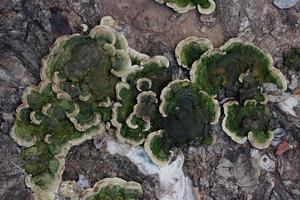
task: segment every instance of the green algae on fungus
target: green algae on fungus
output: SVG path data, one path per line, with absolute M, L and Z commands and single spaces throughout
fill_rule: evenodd
M 206 51 L 214 49 L 211 43 L 208 39 L 204 38 L 200 38 L 191 36 L 179 42 L 176 47 L 175 51 L 175 55 L 177 59 L 178 64 L 185 68 L 191 69 L 189 68 L 191 68 L 194 61 L 198 60 L 201 57 L 202 53 L 203 55 Z
M 119 82 L 116 86 L 117 97 L 120 101 L 113 105 L 113 115 L 112 124 L 116 127 L 117 137 L 120 142 L 127 143 L 133 145 L 139 145 L 143 143 L 145 138 L 149 133 L 151 127 L 156 131 L 159 127 L 155 124 L 159 123 L 160 116 L 158 110 L 158 101 L 155 97 L 160 95 L 161 90 L 171 81 L 172 75 L 168 67 L 170 62 L 163 56 L 156 56 L 154 57 L 144 57 L 146 60 L 140 60 L 138 65 L 133 66 L 131 71 L 126 75 L 122 82 Z
M 93 188 L 87 190 L 83 192 L 83 196 L 82 199 L 88 200 L 109 199 L 131 200 L 137 200 L 141 199 L 142 194 L 143 194 L 141 186 L 138 183 L 134 182 L 127 182 L 122 179 L 118 178 L 106 178 L 96 183 Z
M 259 104 L 254 100 L 249 100 L 244 103 L 244 105 L 240 105 L 237 101 L 231 101 L 224 104 L 225 117 L 222 124 L 223 129 L 227 135 L 231 137 L 231 139 L 238 143 L 242 144 L 246 142 L 248 137 L 248 139 L 251 145 L 259 149 L 267 148 L 270 144 L 273 137 L 273 133 L 269 130 L 270 112 L 267 106 L 263 104 Z
M 162 102 L 160 105 L 159 110 L 163 117 L 166 117 L 174 115 L 177 113 L 179 114 L 180 106 L 184 107 L 185 106 L 194 106 L 198 108 L 203 110 L 206 115 L 202 122 L 214 124 L 218 122 L 218 120 L 220 113 L 220 109 L 217 101 L 212 98 L 206 93 L 202 91 L 197 90 L 197 87 L 193 84 L 187 79 L 184 80 L 175 80 L 169 83 L 168 86 L 164 88 L 162 92 L 160 97 Z M 203 114 L 198 113 L 202 116 Z
M 27 174 L 26 183 L 34 192 L 35 200 L 53 200 L 57 194 L 64 168 L 65 157 L 71 147 L 100 135 L 112 124 L 116 129 L 116 137 L 120 142 L 138 146 L 144 142 L 145 149 L 155 163 L 159 165 L 166 165 L 172 157 L 172 149 L 182 147 L 198 139 L 207 144 L 213 140 L 209 133 L 210 124 L 218 123 L 220 112 L 219 104 L 213 97 L 225 88 L 225 97 L 239 98 L 239 103 L 246 102 L 244 106 L 237 108 L 247 114 L 230 113 L 225 106 L 226 120 L 224 130 L 232 137 L 248 138 L 251 144 L 258 148 L 264 148 L 270 143 L 272 136 L 268 129 L 268 117 L 265 106 L 266 100 L 261 87 L 263 83 L 274 83 L 282 90 L 286 90 L 286 82 L 282 74 L 272 66 L 272 58 L 267 54 L 251 44 L 241 42 L 235 39 L 228 42 L 217 51 L 213 51 L 211 43 L 207 40 L 190 37 L 179 44 L 176 50 L 176 56 L 180 65 L 190 69 L 191 80 L 173 80 L 173 74 L 168 59 L 162 56 L 150 57 L 129 48 L 125 37 L 115 30 L 116 22 L 110 17 L 103 17 L 100 25 L 91 30 L 89 35 L 74 34 L 70 36 L 62 36 L 57 39 L 49 54 L 42 60 L 41 79 L 39 86 L 29 86 L 22 95 L 22 103 L 17 109 L 15 123 L 11 130 L 10 135 L 19 145 L 23 146 L 22 157 L 25 162 L 25 170 Z M 103 195 L 108 198 L 116 191 L 120 198 L 127 198 L 124 187 L 124 181 L 113 181 L 121 184 L 109 184 L 89 198 L 99 198 Z M 250 99 L 254 99 L 258 102 L 256 111 Z M 252 122 L 248 125 L 243 124 L 244 120 Z M 99 189 L 99 185 L 93 188 L 93 192 Z M 142 194 L 138 188 L 135 194 Z M 240 123 L 230 123 L 236 121 Z
M 137 86 L 139 79 L 144 78 L 151 80 L 151 86 L 150 90 L 159 95 L 161 90 L 170 82 L 171 78 L 171 72 L 169 68 L 169 62 L 167 58 L 163 56 L 154 56 L 156 57 L 149 58 L 142 61 L 141 60 L 140 66 L 135 68 L 130 74 L 129 72 L 125 78 L 126 82 L 133 86 L 133 85 Z
M 188 80 L 176 80 L 172 82 L 162 91 L 161 98 L 162 103 L 160 105 L 159 109 L 164 118 L 163 121 L 164 136 L 163 139 L 164 149 L 171 149 L 175 147 L 181 147 L 191 142 L 197 138 L 201 139 L 205 131 L 209 125 L 217 123 L 220 115 L 220 108 L 218 102 L 211 97 L 203 91 L 198 91 L 196 86 Z
M 153 162 L 158 165 L 161 166 L 167 165 L 170 161 L 172 157 L 173 154 L 172 151 L 167 150 L 164 148 L 163 139 L 163 130 L 158 130 L 160 131 L 156 131 L 149 134 L 146 139 L 144 145 L 145 150 L 148 154 Z
M 156 105 L 158 102 L 157 98 L 155 93 L 151 91 L 143 91 L 145 92 L 141 92 L 137 97 L 137 102 L 135 106 L 134 107 L 133 111 L 129 116 L 126 121 L 126 122 L 129 127 L 131 123 L 131 127 L 135 127 L 138 125 L 134 125 L 132 120 L 135 116 L 136 117 L 141 119 L 148 124 L 150 123 L 152 115 L 151 117 L 151 114 L 156 111 L 155 110 Z M 145 128 L 146 129 L 145 131 L 149 130 L 150 126 L 149 124 L 149 127 Z
M 90 188 L 82 192 L 78 185 L 75 181 L 68 181 L 62 182 L 59 193 L 65 198 L 72 200 L 109 200 L 113 199 L 118 200 L 137 200 L 141 199 L 143 192 L 140 184 L 132 181 L 128 182 L 122 179 L 118 178 L 106 178 L 101 180 L 94 184 L 93 188 Z
M 225 97 L 230 97 L 239 98 L 242 102 L 248 99 L 255 99 L 260 102 L 266 102 L 266 100 L 262 93 L 262 85 L 265 83 L 274 83 L 282 90 L 287 90 L 287 85 L 286 80 L 281 72 L 273 66 L 273 60 L 271 56 L 253 45 L 249 43 L 244 43 L 238 39 L 231 39 L 218 50 L 208 51 L 201 56 L 201 58 L 194 63 L 190 72 L 192 82 L 196 84 L 199 89 L 204 91 L 213 96 L 216 96 L 220 91 L 224 89 Z
M 157 2 L 161 4 L 163 4 L 165 3 L 166 5 L 174 10 L 179 13 L 184 13 L 196 8 L 197 5 L 198 12 L 202 14 L 210 14 L 215 11 L 216 5 L 214 0 L 154 0 Z
M 154 163 L 161 166 L 168 164 L 172 157 L 172 149 L 181 147 L 192 142 L 197 139 L 203 139 L 204 133 L 210 124 L 214 124 L 218 122 L 220 112 L 220 108 L 217 101 L 204 92 L 198 90 L 188 79 L 184 80 L 176 80 L 171 82 L 162 90 L 160 98 L 161 99 L 161 103 L 159 107 L 159 112 L 162 114 L 160 130 L 152 132 L 147 137 L 144 146 L 146 151 Z
M 300 49 L 299 47 L 297 48 L 292 48 L 284 53 L 283 58 L 283 64 L 290 69 L 295 69 L 293 70 L 299 71 L 300 69 Z
M 22 96 L 22 103 L 17 109 L 15 123 L 10 132 L 11 137 L 20 145 L 25 147 L 22 151 L 22 157 L 25 162 L 25 171 L 28 175 L 26 179 L 26 183 L 34 192 L 35 199 L 54 199 L 61 181 L 62 173 L 64 169 L 64 159 L 70 147 L 81 143 L 96 136 L 101 135 L 104 131 L 105 123 L 108 123 L 111 117 L 110 99 L 116 98 L 115 85 L 129 72 L 131 65 L 131 61 L 128 52 L 128 45 L 126 39 L 112 27 L 107 26 L 102 24 L 94 28 L 89 35 L 84 36 L 77 34 L 59 37 L 50 51 L 49 55 L 42 60 L 41 77 L 41 83 L 37 86 L 31 86 L 26 89 Z M 111 17 L 105 17 L 100 21 L 106 23 L 111 22 Z
M 150 58 L 148 55 L 141 53 L 131 48 L 129 48 L 129 55 L 133 66 L 134 65 L 140 65 L 140 63 L 144 60 L 146 60 Z

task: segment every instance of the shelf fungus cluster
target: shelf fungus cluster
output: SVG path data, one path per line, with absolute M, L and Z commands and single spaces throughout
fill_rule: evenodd
M 116 98 L 116 94 L 115 87 L 132 68 L 131 64 L 130 51 L 125 37 L 114 29 L 115 21 L 110 17 L 104 17 L 101 21 L 100 25 L 95 27 L 88 35 L 73 34 L 73 35 L 59 37 L 51 49 L 49 55 L 42 60 L 41 77 L 41 83 L 37 86 L 33 86 L 27 87 L 22 96 L 22 104 L 17 108 L 16 115 L 16 120 L 10 132 L 11 137 L 20 145 L 24 147 L 22 151 L 21 155 L 25 162 L 25 171 L 28 175 L 26 179 L 26 183 L 33 191 L 36 199 L 54 199 L 60 185 L 64 169 L 65 157 L 71 146 L 79 144 L 87 140 L 100 135 L 104 133 L 105 129 L 110 128 L 110 121 L 112 117 L 112 100 Z
M 273 83 L 283 90 L 287 88 L 285 80 L 281 72 L 272 66 L 272 58 L 267 54 L 253 45 L 233 39 L 216 51 L 209 40 L 193 37 L 188 37 L 177 45 L 175 52 L 178 64 L 190 72 L 190 76 L 182 80 L 174 80 L 168 59 L 162 56 L 149 57 L 130 48 L 125 37 L 115 29 L 117 23 L 110 17 L 103 17 L 100 25 L 93 28 L 88 35 L 75 34 L 58 38 L 47 56 L 42 60 L 41 83 L 37 86 L 30 86 L 24 91 L 21 104 L 17 109 L 15 123 L 10 132 L 12 138 L 20 145 L 24 147 L 21 154 L 25 162 L 26 184 L 34 191 L 35 199 L 54 199 L 59 190 L 59 186 L 65 189 L 74 183 L 61 183 L 65 159 L 70 147 L 102 134 L 108 129 L 115 129 L 116 137 L 119 142 L 135 146 L 143 144 L 152 161 L 158 165 L 167 165 L 173 156 L 173 150 L 198 141 L 204 144 L 213 144 L 213 138 L 210 132 L 210 125 L 218 123 L 221 111 L 218 101 L 220 98 L 235 99 L 224 104 L 225 117 L 223 121 L 223 129 L 235 142 L 244 143 L 248 139 L 252 145 L 258 148 L 266 148 L 272 139 L 272 133 L 269 129 L 269 111 L 266 105 L 268 100 L 263 91 L 263 83 Z M 105 199 L 117 195 L 118 199 L 138 199 L 142 192 L 138 183 L 130 183 L 116 178 L 102 180 L 92 189 L 81 193 L 73 199 Z M 185 1 L 189 3 L 180 5 L 200 4 L 206 1 Z
M 176 52 L 178 63 L 190 70 L 190 74 L 191 82 L 194 83 L 198 90 L 203 91 L 215 99 L 221 100 L 224 104 L 223 106 L 225 115 L 222 124 L 223 129 L 227 135 L 231 137 L 231 139 L 240 144 L 244 143 L 248 140 L 255 147 L 259 149 L 268 148 L 273 137 L 271 130 L 269 130 L 270 118 L 270 112 L 267 105 L 268 101 L 267 95 L 264 92 L 264 84 L 269 83 L 275 84 L 278 88 L 283 91 L 287 89 L 287 83 L 282 73 L 274 67 L 272 57 L 267 53 L 250 43 L 246 43 L 236 38 L 230 40 L 218 49 L 213 49 L 209 41 L 192 37 L 181 41 L 177 47 Z M 195 57 L 189 56 L 192 60 L 185 59 L 192 49 L 197 49 L 195 54 L 201 54 L 204 48 L 209 49 L 195 60 Z
M 122 179 L 118 178 L 106 178 L 101 180 L 94 184 L 93 188 L 82 191 L 79 185 L 74 181 L 66 181 L 62 183 L 59 189 L 59 194 L 63 197 L 67 199 L 76 200 L 130 200 L 135 200 L 140 199 L 143 193 L 142 189 L 140 184 L 132 181 L 128 182 Z
M 184 13 L 194 9 L 197 7 L 198 12 L 202 14 L 209 14 L 213 13 L 216 7 L 216 4 L 214 0 L 154 0 L 157 2 L 161 4 L 165 4 L 169 7 L 173 9 L 175 11 L 179 13 Z

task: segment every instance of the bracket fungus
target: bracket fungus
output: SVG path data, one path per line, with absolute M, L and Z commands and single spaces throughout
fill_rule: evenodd
M 164 56 L 147 57 L 134 52 L 135 54 L 134 58 L 145 58 L 137 62 L 140 65 L 133 65 L 131 71 L 124 77 L 123 81 L 118 83 L 116 86 L 117 96 L 120 101 L 113 105 L 113 116 L 112 123 L 117 129 L 117 137 L 119 141 L 134 145 L 141 145 L 146 137 L 152 129 L 156 130 L 159 126 L 159 121 L 160 115 L 158 111 L 158 101 L 157 96 L 159 96 L 161 91 L 172 79 L 172 74 L 169 68 L 169 62 Z
M 270 116 L 270 112 L 267 106 L 263 104 L 259 104 L 254 100 L 247 100 L 244 105 L 240 105 L 237 101 L 230 101 L 224 104 L 224 109 L 225 117 L 223 120 L 222 125 L 223 129 L 227 135 L 231 137 L 232 140 L 236 142 L 241 144 L 245 143 L 248 139 L 252 146 L 257 147 L 255 148 L 262 149 L 267 148 L 270 144 L 273 137 L 273 133 L 269 129 Z
M 169 7 L 173 9 L 175 11 L 179 13 L 184 13 L 196 8 L 197 7 L 199 13 L 204 14 L 209 14 L 213 13 L 216 7 L 215 1 L 213 0 L 154 0 L 157 2 L 161 4 L 165 4 Z
M 189 69 L 191 65 L 190 74 L 191 82 L 196 86 L 199 91 L 203 91 L 214 98 L 219 100 L 230 99 L 235 99 L 235 101 L 230 101 L 224 104 L 225 117 L 223 121 L 223 129 L 236 143 L 244 143 L 248 140 L 253 146 L 259 149 L 268 148 L 273 137 L 269 127 L 269 113 L 267 105 L 268 99 L 264 92 L 263 83 L 273 83 L 283 91 L 287 89 L 287 84 L 286 80 L 281 72 L 273 66 L 273 60 L 271 56 L 251 43 L 246 43 L 236 38 L 231 39 L 218 49 L 213 49 L 212 45 L 205 39 L 189 37 L 179 43 L 176 49 L 176 56 L 178 63 Z M 205 52 L 199 50 L 193 52 L 191 45 L 194 41 L 198 41 L 198 48 L 205 46 L 208 50 Z M 189 54 L 189 49 L 194 53 L 189 62 L 185 56 Z M 184 46 L 189 48 L 184 49 Z
M 178 64 L 185 68 L 191 69 L 193 63 L 200 58 L 202 54 L 203 54 L 207 51 L 213 49 L 213 46 L 209 40 L 205 38 L 201 38 L 190 36 L 183 40 L 178 43 L 175 50 L 175 55 L 177 59 Z
M 158 131 L 149 134 L 144 145 L 146 150 L 154 162 L 159 165 L 164 165 L 169 162 L 173 154 L 171 150 L 176 147 L 179 148 L 191 142 L 196 139 L 204 139 L 204 132 L 207 131 L 209 124 L 214 124 L 218 122 L 220 111 L 220 109 L 217 101 L 213 99 L 204 92 L 198 90 L 188 79 L 184 80 L 176 80 L 169 83 L 168 86 L 163 89 L 161 95 L 161 103 L 159 107 L 159 110 L 163 117 L 162 120 L 162 129 Z
M 173 155 L 173 152 L 168 150 L 164 148 L 163 139 L 163 135 L 164 131 L 162 130 L 158 130 L 160 131 L 156 131 L 149 134 L 146 139 L 144 145 L 145 150 L 148 154 L 154 163 L 155 163 L 160 166 L 162 166 L 166 165 L 170 162 Z
M 25 162 L 25 170 L 28 175 L 26 179 L 26 184 L 33 190 L 36 199 L 53 199 L 58 190 L 64 168 L 65 157 L 71 146 L 79 144 L 97 135 L 101 135 L 104 131 L 105 124 L 110 122 L 112 112 L 110 100 L 116 97 L 115 85 L 121 81 L 121 77 L 126 75 L 130 69 L 131 63 L 127 42 L 124 36 L 117 32 L 114 28 L 107 25 L 109 21 L 113 21 L 111 17 L 105 17 L 101 20 L 101 24 L 92 29 L 89 35 L 83 35 L 75 34 L 68 36 L 59 37 L 51 49 L 49 55 L 42 60 L 41 77 L 41 83 L 37 86 L 29 86 L 24 92 L 22 98 L 22 103 L 17 109 L 16 115 L 17 117 L 10 133 L 11 137 L 20 145 L 25 147 L 22 151 L 21 155 Z
M 86 190 L 82 191 L 78 185 L 75 181 L 68 181 L 62 182 L 61 186 L 59 190 L 60 195 L 71 200 L 99 200 L 97 199 L 106 200 L 114 199 L 121 200 L 136 200 L 140 199 L 143 193 L 142 189 L 140 184 L 132 181 L 128 182 L 122 179 L 118 178 L 105 178 L 95 183 L 93 187 Z
M 219 92 L 223 90 L 225 98 L 235 98 L 241 103 L 248 99 L 254 99 L 259 102 L 266 102 L 267 100 L 262 91 L 264 83 L 274 83 L 280 90 L 287 90 L 287 84 L 286 80 L 281 72 L 273 66 L 273 60 L 270 55 L 250 43 L 245 43 L 238 39 L 234 38 L 230 40 L 217 50 L 212 50 L 208 51 L 201 56 L 201 58 L 194 62 L 191 69 L 190 74 L 192 82 L 196 84 L 199 89 L 204 91 L 213 96 L 217 96 Z
M 167 165 L 173 156 L 173 149 L 182 147 L 195 141 L 200 141 L 204 144 L 211 144 L 210 125 L 218 123 L 220 115 L 220 107 L 216 98 L 222 90 L 223 96 L 237 99 L 224 105 L 225 115 L 223 122 L 223 129 L 235 142 L 244 143 L 248 139 L 253 146 L 260 149 L 268 146 L 272 138 L 268 123 L 269 119 L 267 100 L 262 90 L 262 83 L 273 83 L 283 90 L 287 89 L 287 84 L 281 72 L 273 67 L 271 56 L 251 44 L 235 39 L 230 40 L 218 50 L 214 50 L 210 40 L 193 37 L 189 37 L 179 43 L 176 49 L 177 63 L 191 72 L 189 79 L 173 80 L 173 74 L 167 58 L 163 56 L 150 57 L 129 48 L 126 38 L 114 28 L 117 23 L 110 17 L 103 17 L 99 26 L 92 29 L 88 35 L 75 34 L 58 38 L 51 49 L 49 55 L 42 60 L 41 83 L 37 86 L 28 86 L 22 96 L 22 103 L 17 109 L 15 122 L 9 135 L 23 148 L 21 155 L 25 162 L 26 183 L 33 191 L 36 199 L 54 199 L 58 192 L 64 170 L 65 158 L 71 146 L 79 144 L 102 134 L 113 125 L 116 130 L 116 137 L 119 142 L 136 145 L 144 143 L 145 150 L 156 165 Z M 135 183 L 136 192 L 127 198 L 126 182 L 116 179 L 110 179 L 101 182 L 82 196 L 86 199 L 96 199 L 102 195 L 116 194 L 125 199 L 137 199 L 142 190 Z M 180 5 L 189 6 L 213 1 L 181 1 Z M 177 1 L 168 1 L 168 6 L 172 2 L 175 6 Z

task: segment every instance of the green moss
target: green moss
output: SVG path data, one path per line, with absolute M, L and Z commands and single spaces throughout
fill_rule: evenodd
M 165 147 L 163 143 L 163 140 L 161 136 L 154 136 L 150 143 L 150 148 L 154 156 L 158 159 L 163 161 L 167 161 L 169 159 L 170 155 L 169 150 L 167 149 L 165 149 Z
M 137 200 L 141 199 L 141 195 L 138 191 L 132 190 L 126 190 L 123 188 L 117 185 L 112 185 L 114 186 L 107 186 L 101 189 L 99 193 L 93 195 L 88 197 L 87 200 Z
M 259 104 L 255 105 L 255 103 L 249 102 L 244 106 L 234 104 L 229 107 L 227 115 L 228 115 L 226 123 L 226 127 L 231 131 L 235 133 L 236 133 L 237 136 L 242 137 L 247 136 L 250 131 L 254 133 L 254 135 L 258 140 L 262 142 L 266 141 L 269 137 L 269 135 L 270 112 L 267 106 L 265 105 Z
M 300 69 L 300 48 L 298 47 L 299 48 L 295 47 L 297 48 L 293 48 L 284 53 L 283 58 L 283 64 L 290 69 L 295 69 L 293 70 L 299 71 Z

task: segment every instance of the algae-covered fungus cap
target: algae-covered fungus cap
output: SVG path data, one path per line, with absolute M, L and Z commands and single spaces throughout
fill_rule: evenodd
M 122 179 L 118 178 L 105 178 L 95 183 L 94 187 L 83 191 L 81 199 L 86 200 L 110 199 L 122 199 L 139 200 L 143 194 L 143 191 L 141 186 L 139 183 L 131 181 L 128 182 Z
M 183 80 L 175 80 L 171 82 L 162 90 L 160 98 L 161 99 L 161 103 L 159 107 L 159 110 L 163 117 L 166 117 L 172 114 L 180 108 L 180 104 L 182 97 L 183 99 L 183 106 L 189 103 L 194 104 L 198 106 L 202 106 L 207 112 L 207 115 L 205 119 L 208 123 L 214 124 L 218 121 L 220 114 L 220 108 L 218 102 L 207 94 L 206 92 L 202 91 L 198 91 L 196 87 L 187 79 Z M 186 101 L 184 99 L 187 98 Z
M 195 6 L 190 0 L 187 0 L 180 2 L 177 0 L 164 0 L 164 1 L 168 7 L 172 8 L 175 11 L 179 13 L 185 13 L 196 8 L 196 4 Z
M 244 105 L 240 105 L 237 101 L 231 101 L 224 104 L 224 108 L 225 116 L 222 123 L 222 127 L 225 133 L 230 136 L 232 140 L 240 144 L 242 144 L 249 140 L 250 144 L 256 148 L 261 149 L 267 148 L 270 144 L 273 137 L 273 133 L 269 130 L 270 116 L 270 112 L 266 104 L 259 104 L 254 100 L 247 100 Z
M 140 65 L 140 64 L 142 61 L 150 58 L 148 55 L 141 53 L 131 48 L 128 48 L 129 55 L 132 63 L 132 65 Z
M 178 64 L 185 68 L 191 69 L 193 62 L 199 59 L 200 59 L 201 55 L 205 53 L 206 51 L 214 49 L 209 39 L 204 38 L 200 38 L 192 36 L 186 38 L 178 43 L 175 50 L 175 54 Z
M 278 88 L 284 91 L 287 89 L 287 84 L 286 80 L 281 72 L 273 66 L 273 60 L 271 56 L 254 45 L 250 43 L 245 43 L 238 39 L 235 38 L 230 40 L 217 50 L 208 51 L 202 55 L 200 59 L 194 62 L 190 74 L 192 82 L 195 83 L 199 90 L 203 90 L 212 96 L 218 95 L 222 90 L 226 97 L 232 97 L 238 100 L 242 103 L 248 99 L 254 99 L 259 102 L 263 102 L 266 101 L 265 97 L 262 93 L 261 89 L 264 83 L 272 83 L 276 84 Z
M 171 160 L 173 156 L 173 152 L 165 149 L 163 143 L 163 130 L 158 130 L 160 131 L 156 131 L 149 134 L 146 139 L 144 145 L 145 150 L 153 162 L 159 166 L 164 166 L 168 164 Z
M 153 112 L 155 112 L 156 105 L 158 102 L 157 98 L 155 93 L 151 91 L 144 91 L 139 94 L 136 99 L 137 102 L 133 109 L 133 111 L 129 116 L 126 121 L 127 126 L 133 128 L 138 128 L 138 124 L 135 124 L 133 117 L 137 117 L 141 119 L 147 124 L 149 124 L 151 120 L 151 116 Z M 146 129 L 150 129 L 149 128 L 149 125 L 148 128 L 145 127 L 143 127 L 143 131 L 146 128 Z
M 216 5 L 214 1 L 215 0 L 154 0 L 157 2 L 161 4 L 167 3 L 166 4 L 167 6 L 171 8 L 175 11 L 179 13 L 184 13 L 196 8 L 197 5 L 198 11 L 199 13 L 204 14 L 210 14 L 215 11 Z
M 89 200 L 108 199 L 125 199 L 136 200 L 140 199 L 143 193 L 141 186 L 139 183 L 131 181 L 128 182 L 120 178 L 114 177 L 116 178 L 106 178 L 99 181 L 94 184 L 93 188 L 89 188 L 85 190 L 82 190 L 77 182 L 73 181 L 63 181 L 59 189 L 59 195 L 62 197 L 67 198 L 71 200 Z
M 287 88 L 287 83 L 286 79 L 280 70 L 274 67 L 273 63 L 273 59 L 271 55 L 258 47 L 254 44 L 250 42 L 244 42 L 238 38 L 232 38 L 225 43 L 219 50 L 226 52 L 227 55 L 233 55 L 237 54 L 242 55 L 243 61 L 249 65 L 246 67 L 251 69 L 254 77 L 256 77 L 262 83 L 273 83 L 277 85 L 280 90 L 285 91 Z M 252 69 L 248 66 L 252 64 L 254 67 Z M 249 60 L 247 62 L 247 55 Z M 259 60 L 259 62 L 256 61 Z
M 131 61 L 128 52 L 128 45 L 125 37 L 116 31 L 113 27 L 112 18 L 107 17 L 102 20 L 102 24 L 92 29 L 90 35 L 83 35 L 75 34 L 68 36 L 63 36 L 59 37 L 51 48 L 49 54 L 42 60 L 41 79 L 42 80 L 38 86 L 28 87 L 24 92 L 22 99 L 22 103 L 17 109 L 17 118 L 10 132 L 11 137 L 20 145 L 25 147 L 22 151 L 21 155 L 24 161 L 24 165 L 25 171 L 28 175 L 26 179 L 26 185 L 31 188 L 36 199 L 53 199 L 58 190 L 64 169 L 65 156 L 70 148 L 92 138 L 103 134 L 104 130 L 104 123 L 108 122 L 110 118 L 110 99 L 116 98 L 115 85 L 121 81 L 122 76 L 126 76 L 127 72 L 131 66 Z
M 113 126 L 116 127 L 116 136 L 118 141 L 122 143 L 126 143 L 134 146 L 138 146 L 144 142 L 144 138 L 142 134 L 143 132 L 144 122 L 142 119 L 138 119 L 137 117 L 132 115 L 130 120 L 128 120 L 133 111 L 137 95 L 136 92 L 135 87 L 131 87 L 128 83 L 124 82 L 119 82 L 116 86 L 117 96 L 120 101 L 113 104 L 112 113 L 112 117 L 111 121 Z M 130 122 L 137 122 L 140 124 L 132 124 L 133 126 L 131 128 L 126 125 Z
M 218 102 L 204 92 L 198 91 L 194 84 L 192 84 L 189 80 L 177 80 L 170 82 L 166 88 L 164 88 L 161 94 L 161 102 L 159 110 L 163 117 L 163 124 L 162 128 L 164 131 L 163 143 L 166 149 L 171 149 L 174 147 L 181 147 L 203 137 L 205 133 L 211 124 L 217 123 L 219 118 L 220 110 Z
M 216 4 L 214 0 L 193 0 L 200 3 L 197 4 L 197 6 L 198 12 L 202 14 L 206 14 L 206 15 L 210 14 L 214 12 L 216 8 Z
M 230 102 L 226 102 L 223 106 L 225 115 L 225 117 L 222 122 L 222 127 L 224 131 L 231 139 L 237 143 L 242 144 L 244 144 L 247 140 L 247 136 L 238 134 L 239 133 L 235 132 L 229 128 L 228 129 L 230 122 L 229 122 L 230 120 L 233 124 L 234 122 L 233 118 L 232 120 L 227 119 L 229 115 L 230 116 L 232 116 L 236 113 L 235 112 L 234 108 L 239 105 L 237 101 L 228 101 Z
M 159 121 L 160 115 L 158 111 L 158 101 L 156 96 L 160 94 L 161 90 L 169 83 L 172 78 L 172 74 L 168 67 L 169 67 L 169 60 L 163 56 L 156 56 L 154 57 L 145 57 L 139 61 L 139 66 L 132 67 L 130 73 L 120 82 L 116 84 L 116 96 L 119 101 L 114 104 L 113 109 L 113 116 L 112 123 L 116 128 L 116 134 L 118 141 L 134 145 L 140 145 L 149 132 L 152 125 L 152 120 Z M 137 51 L 135 54 L 139 54 Z M 137 55 L 138 58 L 141 55 Z
M 158 95 L 159 95 L 161 91 L 172 79 L 172 72 L 170 68 L 169 67 L 169 61 L 166 57 L 162 56 L 156 56 L 149 58 L 145 59 L 140 62 L 140 67 L 134 68 L 134 70 L 125 77 L 125 81 L 131 85 L 137 87 L 138 90 L 145 90 L 149 89 Z

